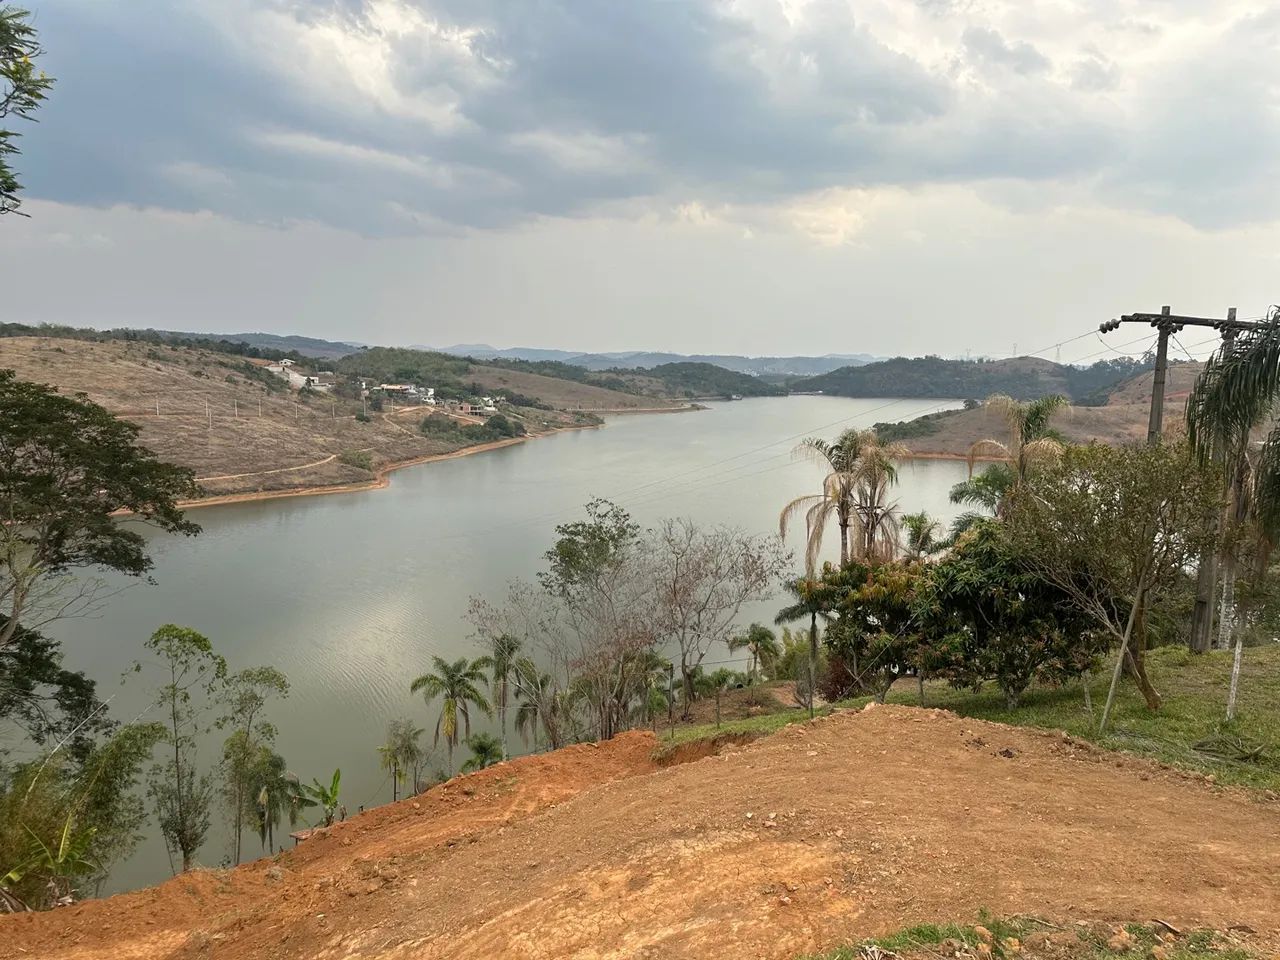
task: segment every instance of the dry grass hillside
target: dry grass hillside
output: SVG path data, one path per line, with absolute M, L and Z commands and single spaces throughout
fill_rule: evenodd
M 916 924 L 970 919 L 985 909 L 997 917 L 1031 916 L 1047 927 L 1157 919 L 1175 929 L 1246 929 L 1261 951 L 1280 946 L 1280 813 L 1272 801 L 1192 775 L 1098 749 L 1066 735 L 962 718 L 943 711 L 887 706 L 797 725 L 754 743 L 684 752 L 681 765 L 657 769 L 652 735 L 630 732 L 611 741 L 510 761 L 337 824 L 283 854 L 227 871 L 198 871 L 153 888 L 45 913 L 0 917 L 0 939 L 11 955 L 44 960 L 319 958 L 518 960 L 749 957 L 758 960 L 789 960 Z
M 633 411 L 643 409 L 679 409 L 682 405 L 681 401 L 664 399 L 621 392 L 571 380 L 562 380 L 527 372 L 475 364 L 469 369 L 468 378 L 488 390 L 513 392 L 536 397 L 558 409 L 598 411 Z M 659 381 L 646 380 L 652 387 L 648 392 L 653 395 L 662 385 Z
M 1105 406 L 1073 406 L 1054 415 L 1053 426 L 1069 440 L 1076 443 L 1098 442 L 1108 444 L 1120 444 L 1144 440 L 1147 434 L 1153 374 L 1148 372 L 1125 381 L 1113 389 Z M 975 441 L 991 438 L 1003 441 L 1007 439 L 1008 425 L 998 413 L 981 408 L 950 413 L 935 418 L 936 432 L 903 440 L 911 450 L 920 456 L 948 456 L 963 457 Z M 1170 365 L 1166 382 L 1164 429 L 1166 433 L 1183 430 L 1186 401 L 1202 365 L 1198 363 L 1186 362 Z
M 281 379 L 238 357 L 191 348 L 124 341 L 97 342 L 32 337 L 0 338 L 0 368 L 14 369 L 22 379 L 50 384 L 65 392 L 80 392 L 141 427 L 141 441 L 164 459 L 193 468 L 206 495 L 257 494 L 371 484 L 387 466 L 459 451 L 462 441 L 423 437 L 416 427 L 425 412 L 421 407 L 373 416 L 368 424 L 355 419 L 361 404 L 323 396 L 299 398 Z M 526 374 L 515 389 L 556 406 L 588 393 L 602 404 L 642 406 L 652 404 L 646 399 L 578 385 Z M 527 411 L 531 433 L 584 423 L 573 412 Z

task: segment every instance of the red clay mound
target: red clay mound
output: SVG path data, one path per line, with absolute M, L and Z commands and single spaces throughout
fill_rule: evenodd
M 1055 735 L 967 720 L 939 711 L 881 707 L 788 729 L 768 739 L 685 765 L 655 771 L 648 734 L 506 764 L 411 801 L 356 818 L 279 860 L 170 882 L 159 888 L 47 914 L 0 919 L 0 943 L 38 957 L 389 958 L 788 958 L 918 922 L 971 918 L 982 907 L 998 915 L 1029 913 L 1048 918 L 1161 919 L 1186 927 L 1248 924 L 1271 946 L 1280 941 L 1280 813 L 1271 805 L 1141 761 L 1123 759 Z

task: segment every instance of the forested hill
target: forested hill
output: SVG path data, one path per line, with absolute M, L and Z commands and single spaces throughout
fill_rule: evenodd
M 1021 357 L 1005 360 L 951 360 L 931 356 L 920 358 L 897 358 L 854 367 L 847 367 L 819 376 L 790 381 L 792 391 L 823 393 L 854 397 L 980 398 L 999 393 L 1019 399 L 1029 399 L 1053 393 L 1063 394 L 1076 403 L 1102 403 L 1109 389 L 1121 381 L 1150 368 L 1152 364 L 1145 359 L 1118 358 L 1100 361 L 1086 367 L 1069 366 L 1033 357 Z

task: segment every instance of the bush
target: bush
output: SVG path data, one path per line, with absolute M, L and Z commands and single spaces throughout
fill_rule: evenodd
M 338 459 L 340 463 L 370 472 L 374 470 L 371 454 L 365 451 L 346 451 L 339 455 Z
M 362 423 L 368 423 L 372 421 L 372 418 L 367 413 L 360 411 L 355 414 L 355 420 Z

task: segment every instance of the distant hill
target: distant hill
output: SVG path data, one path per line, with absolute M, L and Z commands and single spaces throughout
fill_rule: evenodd
M 685 362 L 711 364 L 735 372 L 756 375 L 810 376 L 829 372 L 842 367 L 873 362 L 876 358 L 867 354 L 830 354 L 821 356 L 753 357 L 738 355 L 685 355 L 676 353 L 635 351 L 592 353 L 528 347 L 495 348 L 486 344 L 459 344 L 443 348 L 417 347 L 421 349 L 472 357 L 480 360 L 499 359 L 560 362 L 595 371 L 622 369 L 649 369 L 668 364 Z
M 1149 368 L 1148 362 L 1128 358 L 1100 361 L 1088 367 L 1069 366 L 1033 357 L 1021 357 L 1004 360 L 951 360 L 932 356 L 920 358 L 896 358 L 858 366 L 847 366 L 823 375 L 790 381 L 792 391 L 817 392 L 854 397 L 984 398 L 995 393 L 1007 394 L 1018 399 L 1030 399 L 1053 393 L 1065 395 L 1074 402 L 1086 401 L 1095 404 L 1105 402 L 1107 389 Z
M 243 343 L 259 348 L 323 359 L 336 359 L 360 350 L 360 345 L 346 342 L 338 342 L 298 335 L 279 335 L 264 333 L 205 334 L 168 331 L 158 331 L 176 339 L 201 340 L 223 340 Z

